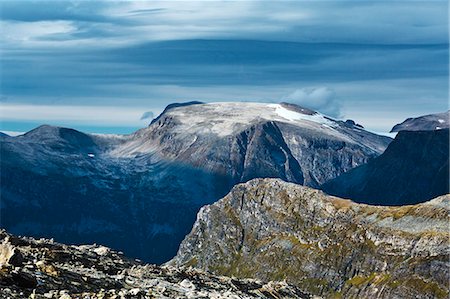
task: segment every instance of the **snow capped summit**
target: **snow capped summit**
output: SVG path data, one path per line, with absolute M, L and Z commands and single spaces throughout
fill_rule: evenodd
M 211 103 L 190 102 L 170 105 L 146 128 L 139 130 L 110 151 L 110 155 L 118 158 L 151 155 L 153 159 L 171 160 L 207 170 L 230 178 L 233 183 L 257 177 L 278 177 L 291 181 L 316 187 L 328 180 L 354 167 L 365 163 L 370 157 L 374 157 L 382 153 L 392 139 L 368 132 L 354 122 L 335 120 L 312 110 L 288 103 L 273 104 L 245 102 L 221 102 Z M 292 167 L 298 168 L 295 172 L 303 175 L 294 175 Z M 299 166 L 293 166 L 297 161 Z
M 295 105 L 285 103 L 277 104 L 273 104 L 246 102 L 230 102 L 198 103 L 190 105 L 182 105 L 165 110 L 161 116 L 169 116 L 174 117 L 180 121 L 178 129 L 195 131 L 201 134 L 211 133 L 223 137 L 238 132 L 250 124 L 265 121 L 273 121 L 290 123 L 293 122 L 299 125 L 310 126 L 322 125 L 333 127 L 337 125 L 336 121 L 321 114 Z M 301 110 L 305 110 L 302 114 Z M 316 127 L 320 130 L 320 126 Z

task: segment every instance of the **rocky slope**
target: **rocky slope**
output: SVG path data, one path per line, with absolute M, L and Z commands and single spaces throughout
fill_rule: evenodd
M 166 261 L 175 255 L 181 241 L 191 228 L 200 207 L 213 202 L 224 196 L 235 183 L 258 177 L 274 177 L 315 187 L 356 166 L 363 164 L 382 153 L 391 139 L 370 133 L 354 123 L 333 120 L 313 111 L 287 104 L 230 103 L 188 103 L 169 106 L 150 126 L 130 135 L 101 135 L 85 134 L 72 129 L 43 126 L 17 137 L 0 137 L 1 190 L 0 195 L 2 227 L 15 234 L 51 238 L 68 243 L 91 243 L 98 242 L 123 251 L 128 255 L 157 263 Z
M 320 191 L 275 179 L 256 179 L 249 182 L 235 186 L 228 195 L 216 203 L 202 208 L 192 231 L 181 244 L 178 254 L 169 264 L 194 266 L 221 275 L 230 275 L 241 278 L 247 277 L 271 280 L 286 281 L 314 294 L 329 298 L 449 298 L 448 282 L 450 278 L 449 220 L 449 194 L 422 204 L 398 207 L 369 206 L 325 195 Z
M 366 164 L 356 168 L 324 184 L 321 188 L 329 194 L 345 198 L 349 198 L 355 201 L 373 204 L 394 205 L 412 204 L 426 201 L 440 195 L 449 193 L 449 129 L 428 131 L 400 131 L 394 140 L 382 155 L 370 161 Z
M 422 116 L 415 118 L 408 118 L 403 122 L 394 126 L 390 132 L 411 131 L 425 131 L 445 129 L 449 129 L 450 125 L 449 119 L 449 115 L 450 111 L 441 113 L 433 114 Z
M 224 298 L 311 298 L 308 294 L 304 293 L 297 287 L 280 282 L 263 283 L 260 281 L 247 279 L 241 280 L 211 275 L 201 271 L 192 269 L 178 269 L 170 266 L 160 267 L 152 265 L 145 265 L 138 261 L 127 259 L 121 254 L 103 246 L 93 245 L 72 246 L 56 243 L 51 240 L 16 237 L 8 234 L 4 231 L 0 231 L 0 298 L 56 298 L 61 299 L 80 298 L 168 298 Z

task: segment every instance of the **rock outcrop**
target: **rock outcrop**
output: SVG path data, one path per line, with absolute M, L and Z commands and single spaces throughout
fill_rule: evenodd
M 450 111 L 446 112 L 426 115 L 415 118 L 408 118 L 403 122 L 394 126 L 390 132 L 411 131 L 428 131 L 444 129 L 449 129 L 450 125 L 449 116 Z
M 357 167 L 326 183 L 321 187 L 326 193 L 344 198 L 348 198 L 358 202 L 382 205 L 400 205 L 420 203 L 441 195 L 449 193 L 449 129 L 428 131 L 400 131 L 396 137 L 383 154 L 364 165 Z
M 181 241 L 190 230 L 200 207 L 214 202 L 227 194 L 235 183 L 258 177 L 274 177 L 315 187 L 381 154 L 391 139 L 373 134 L 354 124 L 330 119 L 318 113 L 294 105 L 251 103 L 217 103 L 205 104 L 195 102 L 185 104 L 171 105 L 147 127 L 129 135 L 107 135 L 85 134 L 72 129 L 42 126 L 18 137 L 0 137 L 1 188 L 0 193 L 2 227 L 15 234 L 52 238 L 67 243 L 101 243 L 147 261 L 157 263 L 165 262 L 175 255 Z
M 170 265 L 198 267 L 216 274 L 247 278 L 256 278 L 264 280 L 287 281 L 315 295 L 331 298 L 448 298 L 449 293 L 448 282 L 450 278 L 450 252 L 448 241 L 450 236 L 449 219 L 450 195 L 442 196 L 422 204 L 398 207 L 370 206 L 326 195 L 320 191 L 275 179 L 257 179 L 235 186 L 228 195 L 216 203 L 202 208 L 192 231 L 182 243 L 176 257 L 171 261 Z
M 145 298 L 214 298 L 218 299 L 239 298 L 245 299 L 256 298 L 312 298 L 307 293 L 303 292 L 297 287 L 281 282 L 272 282 L 264 283 L 258 280 L 246 279 L 242 280 L 212 275 L 202 271 L 193 269 L 180 269 L 168 266 L 160 267 L 125 258 L 122 254 L 103 246 L 93 245 L 70 246 L 57 243 L 52 240 L 17 237 L 0 231 L 0 297 L 13 299 L 32 298 L 40 299 L 49 298 L 66 299 L 75 298 L 83 299 L 98 298 L 120 299 Z

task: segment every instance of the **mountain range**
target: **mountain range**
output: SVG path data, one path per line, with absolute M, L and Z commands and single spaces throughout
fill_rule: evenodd
M 186 298 L 212 297 L 217 298 L 358 298 L 447 298 L 449 274 L 449 140 L 448 113 L 439 114 L 409 119 L 393 128 L 395 139 L 370 133 L 353 120 L 340 121 L 294 104 L 188 102 L 170 105 L 146 127 L 128 135 L 87 134 L 72 129 L 44 125 L 17 137 L 0 134 L 1 178 L 0 206 L 1 226 L 7 230 L 0 232 L 0 295 L 18 299 L 25 294 L 38 298 L 68 298 L 72 296 Z M 100 243 L 124 252 L 128 256 L 159 264 L 169 261 L 165 266 L 147 265 L 101 245 L 65 245 L 57 242 L 73 244 Z M 57 241 L 16 236 L 16 235 L 53 238 Z
M 234 184 L 260 177 L 272 177 L 316 188 L 356 166 L 363 165 L 383 152 L 392 139 L 369 132 L 353 121 L 339 121 L 302 107 L 286 103 L 276 104 L 252 103 L 189 103 L 169 105 L 149 126 L 129 135 L 109 135 L 87 134 L 71 129 L 44 125 L 17 137 L 1 136 L 1 226 L 14 234 L 53 238 L 66 243 L 100 243 L 123 251 L 127 254 L 151 262 L 160 263 L 168 260 L 174 256 L 183 238 L 190 230 L 200 207 L 215 202 L 229 192 Z

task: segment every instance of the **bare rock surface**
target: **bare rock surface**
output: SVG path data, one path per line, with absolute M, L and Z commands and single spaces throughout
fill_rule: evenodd
M 212 275 L 200 270 L 190 269 L 181 269 L 169 266 L 160 267 L 125 258 L 122 254 L 109 249 L 103 246 L 93 245 L 70 246 L 54 242 L 52 240 L 17 237 L 1 231 L 0 259 L 0 298 L 37 298 L 41 299 L 48 298 L 66 299 L 75 298 L 91 299 L 96 298 L 128 298 L 193 298 L 237 299 L 266 298 L 312 298 L 308 294 L 303 292 L 297 287 L 290 285 L 285 282 L 274 282 L 264 283 L 258 280 L 250 279 L 238 279 Z M 12 252 L 20 252 L 21 258 L 20 264 L 13 260 Z
M 182 243 L 177 255 L 169 264 L 198 267 L 216 274 L 265 280 L 286 281 L 314 294 L 329 298 L 448 298 L 449 292 L 448 282 L 450 278 L 449 218 L 450 195 L 445 195 L 422 204 L 395 207 L 366 205 L 326 195 L 320 191 L 275 179 L 257 179 L 235 186 L 229 194 L 216 203 L 202 208 L 192 231 Z

